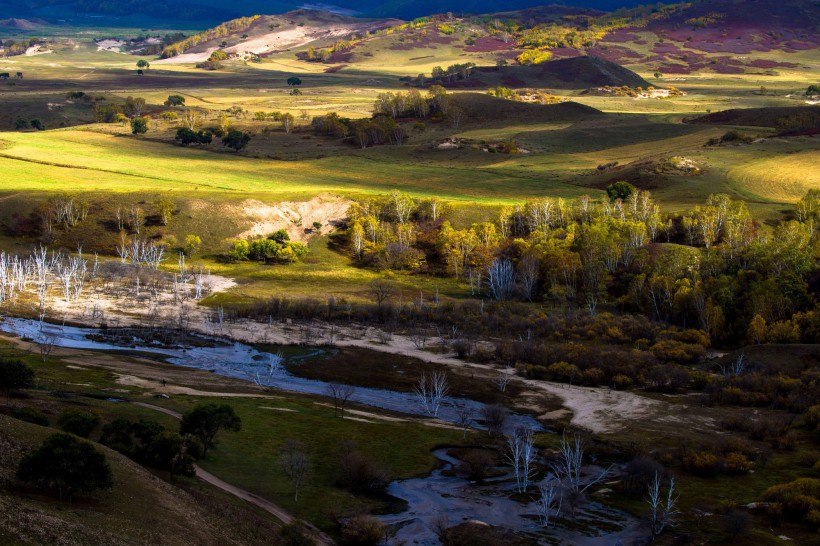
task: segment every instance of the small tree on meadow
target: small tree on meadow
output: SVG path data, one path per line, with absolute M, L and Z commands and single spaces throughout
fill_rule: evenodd
M 619 200 L 626 201 L 637 189 L 631 184 L 625 181 L 618 181 L 609 185 L 606 189 L 607 194 L 611 201 Z
M 298 502 L 298 497 L 300 489 L 308 475 L 310 468 L 310 458 L 304 445 L 300 442 L 288 439 L 283 445 L 280 460 L 283 472 L 292 484 L 294 488 L 294 500 Z
M 21 389 L 33 387 L 34 383 L 34 371 L 26 364 L 20 360 L 8 360 L 0 357 L 0 390 L 7 398 L 13 393 Z
M 181 422 L 180 429 L 180 435 L 191 434 L 200 439 L 203 446 L 203 457 L 207 454 L 208 450 L 215 445 L 215 438 L 218 432 L 223 429 L 237 432 L 241 430 L 241 419 L 237 416 L 232 407 L 226 404 L 205 404 L 197 407 L 184 415 Z
M 184 246 L 184 251 L 187 256 L 192 256 L 198 253 L 200 248 L 201 248 L 202 242 L 201 238 L 196 235 L 190 234 L 186 236 Z
M 221 138 L 221 140 L 223 145 L 233 149 L 237 152 L 246 147 L 248 144 L 251 138 L 249 134 L 236 130 L 231 130 Z
M 144 117 L 135 117 L 131 119 L 131 126 L 132 134 L 139 135 L 147 133 L 148 129 L 148 118 Z

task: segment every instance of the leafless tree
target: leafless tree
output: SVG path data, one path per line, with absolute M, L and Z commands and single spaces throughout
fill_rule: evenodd
M 539 488 L 540 495 L 536 502 L 540 522 L 543 527 L 547 527 L 560 515 L 561 509 L 562 501 L 557 488 L 554 482 L 550 481 L 549 483 L 540 485 Z
M 370 291 L 376 301 L 379 308 L 381 310 L 383 303 L 395 295 L 395 288 L 390 284 L 381 279 L 377 279 L 370 283 Z
M 335 324 L 331 323 L 325 330 L 326 337 L 327 343 L 331 347 L 335 345 L 336 341 L 339 337 L 340 331 L 339 327 Z
M 502 433 L 507 420 L 508 412 L 505 406 L 498 404 L 484 406 L 481 410 L 481 417 L 487 429 L 489 435 L 495 437 Z
M 465 405 L 460 405 L 456 410 L 456 415 L 457 423 L 462 430 L 462 438 L 466 439 L 467 432 L 471 427 L 474 421 L 474 413 L 472 409 Z
M 436 417 L 440 408 L 441 403 L 449 391 L 449 387 L 446 374 L 438 370 L 429 375 L 423 373 L 417 383 L 415 388 L 415 392 L 425 411 L 430 417 Z
M 351 385 L 335 383 L 328 383 L 326 390 L 327 395 L 332 399 L 334 406 L 334 416 L 344 417 L 344 411 L 349 401 L 354 394 L 356 389 Z
M 648 486 L 648 491 L 647 502 L 650 506 L 650 511 L 649 522 L 653 538 L 663 532 L 666 527 L 674 526 L 677 517 L 680 513 L 677 507 L 678 496 L 675 492 L 675 479 L 670 477 L 665 496 L 662 490 L 662 479 L 656 471 L 654 479 Z
M 585 444 L 582 438 L 576 434 L 571 441 L 564 434 L 559 447 L 559 460 L 552 467 L 555 474 L 570 491 L 581 494 L 594 485 L 601 482 L 609 473 L 609 468 L 605 469 L 599 473 L 587 479 L 583 476 L 583 461 L 585 449 Z
M 726 377 L 741 375 L 745 372 L 747 364 L 744 358 L 744 354 L 742 352 L 737 358 L 727 365 L 721 365 L 721 370 L 722 374 Z
M 57 337 L 55 334 L 43 331 L 40 331 L 37 337 L 37 341 L 42 361 L 45 362 L 53 350 L 56 343 Z
M 429 335 L 426 329 L 422 328 L 417 328 L 412 331 L 409 336 L 416 349 L 421 350 L 425 348 L 427 340 L 429 339 Z
M 500 392 L 504 393 L 510 380 L 515 374 L 515 370 L 511 365 L 507 364 L 504 369 L 500 371 L 498 379 L 498 384 Z
M 532 465 L 536 452 L 534 446 L 534 432 L 530 429 L 524 428 L 520 428 L 515 431 L 513 435 L 507 439 L 507 445 L 508 451 L 506 455 L 508 460 L 513 468 L 517 488 L 519 493 L 525 492 L 533 475 L 533 470 Z
M 308 475 L 310 468 L 310 459 L 305 446 L 300 442 L 290 439 L 283 444 L 280 459 L 280 463 L 283 471 L 294 487 L 294 500 L 298 502 L 298 497 L 300 489 Z

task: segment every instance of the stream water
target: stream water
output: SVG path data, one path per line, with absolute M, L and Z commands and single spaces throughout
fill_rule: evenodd
M 443 464 L 443 468 L 436 470 L 428 477 L 391 482 L 388 493 L 407 502 L 406 512 L 381 517 L 382 521 L 396 527 L 396 540 L 423 546 L 439 544 L 434 528 L 443 513 L 452 526 L 472 519 L 517 531 L 539 532 L 535 503 L 520 503 L 509 498 L 511 483 L 508 479 L 495 480 L 480 486 L 446 472 L 458 465 L 458 460 L 448 455 L 446 450 L 437 450 L 433 453 Z M 298 393 L 326 395 L 328 382 L 301 378 L 288 372 L 284 366 L 275 365 L 276 355 L 259 351 L 248 345 L 223 339 L 197 336 L 201 344 L 191 345 L 162 346 L 135 338 L 124 344 L 120 338 L 116 343 L 105 341 L 111 332 L 97 329 L 43 324 L 33 320 L 7 318 L 0 323 L 0 331 L 60 347 L 106 351 L 132 350 L 156 355 L 171 364 L 210 371 L 223 376 L 258 382 L 272 388 Z M 591 536 L 587 533 L 571 532 L 554 529 L 548 533 L 553 539 L 559 538 L 561 543 L 591 546 L 629 545 L 637 543 L 635 520 L 623 514 L 609 511 L 611 522 L 619 531 Z M 424 408 L 413 393 L 358 387 L 350 400 L 360 404 L 413 415 L 425 415 Z M 443 421 L 458 422 L 457 411 L 460 407 L 469 407 L 478 416 L 484 404 L 468 399 L 448 397 L 442 404 L 438 416 Z M 510 414 L 505 426 L 508 434 L 520 427 L 543 431 L 542 426 L 530 415 Z M 597 512 L 595 517 L 602 518 L 602 512 Z
M 302 378 L 288 372 L 284 366 L 271 365 L 276 359 L 276 355 L 259 351 L 249 345 L 220 338 L 195 337 L 208 343 L 199 346 L 181 344 L 172 347 L 160 346 L 134 338 L 128 343 L 103 341 L 112 330 L 105 332 L 98 329 L 42 324 L 35 320 L 7 318 L 0 323 L 0 331 L 13 334 L 39 343 L 48 337 L 48 342 L 60 347 L 109 351 L 131 350 L 154 354 L 175 365 L 208 370 L 220 375 L 260 383 L 267 387 L 298 393 L 327 395 L 328 382 Z M 414 393 L 362 387 L 357 387 L 350 401 L 360 404 L 402 413 L 425 416 L 424 407 Z M 456 424 L 458 408 L 468 407 L 474 416 L 478 416 L 485 405 L 479 402 L 463 398 L 447 397 L 441 404 L 437 417 Z M 542 431 L 542 425 L 530 415 L 510 414 L 506 422 L 507 433 L 521 427 Z

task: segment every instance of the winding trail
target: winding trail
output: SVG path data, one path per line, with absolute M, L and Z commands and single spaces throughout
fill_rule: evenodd
M 201 468 L 197 465 L 194 465 L 196 477 L 225 492 L 237 497 L 266 511 L 274 516 L 285 524 L 289 524 L 295 519 L 289 512 L 265 499 L 248 491 L 228 483 Z M 132 404 L 164 413 L 180 420 L 183 416 L 175 411 L 162 407 L 142 402 L 131 402 Z M 335 545 L 334 541 L 327 535 L 311 525 L 307 523 L 319 544 L 327 546 Z

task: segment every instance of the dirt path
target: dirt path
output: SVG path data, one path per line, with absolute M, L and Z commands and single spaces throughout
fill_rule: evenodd
M 287 525 L 295 519 L 292 515 L 280 507 L 263 498 L 248 491 L 235 486 L 224 481 L 203 469 L 197 465 L 194 465 L 196 477 L 219 489 L 256 506 L 268 512 Z M 141 402 L 132 402 L 132 404 L 157 411 L 171 416 L 177 419 L 181 419 L 182 415 L 175 411 L 158 406 Z M 310 526 L 317 539 L 319 544 L 328 545 L 334 545 L 335 543 L 331 538 L 314 527 Z

